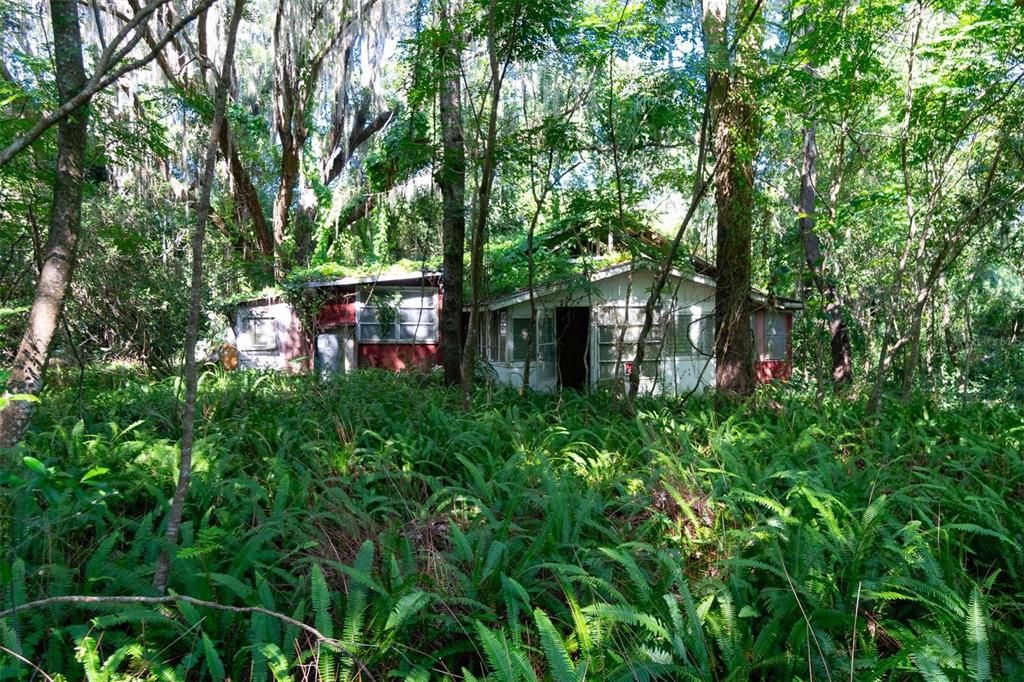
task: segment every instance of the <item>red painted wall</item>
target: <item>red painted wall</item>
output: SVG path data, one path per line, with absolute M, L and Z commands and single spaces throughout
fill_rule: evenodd
M 333 300 L 324 304 L 319 311 L 318 320 L 318 325 L 321 330 L 326 330 L 337 326 L 356 323 L 356 308 L 353 295 L 349 295 L 343 298 Z
M 440 364 L 439 344 L 381 344 L 359 343 L 357 350 L 357 367 L 364 368 L 370 367 L 397 371 L 413 368 L 425 369 Z
M 757 383 L 767 383 L 775 380 L 786 381 L 792 376 L 792 334 L 793 315 L 789 312 L 781 312 L 785 320 L 786 330 L 786 359 L 762 359 L 766 351 L 765 329 L 766 317 L 765 310 L 761 309 L 752 313 L 755 336 L 755 374 Z
M 755 363 L 756 378 L 758 383 L 767 383 L 776 380 L 788 380 L 792 372 L 792 363 L 787 360 L 774 360 L 772 361 L 759 361 Z

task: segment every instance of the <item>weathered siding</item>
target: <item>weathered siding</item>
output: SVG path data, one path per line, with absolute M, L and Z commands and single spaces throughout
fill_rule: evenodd
M 321 308 L 317 321 L 320 330 L 329 330 L 342 325 L 352 325 L 356 324 L 357 306 L 354 294 L 347 294 L 328 301 Z
M 412 344 L 361 343 L 357 345 L 358 367 L 363 368 L 377 368 L 398 371 L 415 368 L 422 369 L 427 369 L 440 363 L 439 345 L 418 343 Z
M 601 376 L 601 346 L 599 335 L 601 326 L 626 324 L 635 335 L 642 324 L 645 304 L 655 277 L 650 271 L 638 271 L 632 274 L 623 273 L 593 283 L 589 288 L 557 292 L 536 298 L 538 319 L 548 315 L 554 316 L 557 307 L 587 307 L 591 309 L 588 349 L 589 384 L 593 386 L 621 380 L 624 388 L 626 381 L 626 366 L 633 358 L 633 352 L 622 356 L 617 379 Z M 700 385 L 711 386 L 714 378 L 714 359 L 696 354 L 678 358 L 662 351 L 656 362 L 656 376 L 643 376 L 640 390 L 646 393 L 685 393 Z M 714 290 L 711 286 L 680 278 L 672 278 L 664 290 L 661 311 L 655 322 L 656 328 L 664 328 L 671 310 L 686 311 L 695 320 L 712 315 L 714 307 Z M 492 330 L 489 323 L 481 341 L 498 383 L 516 386 L 522 385 L 524 362 L 512 360 L 513 342 L 512 336 L 513 320 L 530 319 L 530 305 L 528 301 L 509 306 L 509 330 L 504 361 L 496 361 L 490 355 Z M 530 386 L 537 391 L 553 390 L 558 384 L 556 361 L 539 359 L 536 349 L 531 361 Z M 660 336 L 655 328 L 653 336 Z
M 792 341 L 791 336 L 793 320 L 793 314 L 788 311 L 762 308 L 751 312 L 751 327 L 754 333 L 755 371 L 757 383 L 767 383 L 774 380 L 788 380 L 792 374 Z M 784 332 L 784 349 L 779 349 L 776 342 L 774 349 L 769 341 L 773 324 Z
M 239 363 L 242 368 L 257 369 L 273 369 L 281 371 L 302 371 L 306 365 L 294 360 L 305 355 L 305 342 L 300 323 L 289 305 L 283 302 L 269 302 L 239 306 L 234 324 L 235 343 L 239 353 Z

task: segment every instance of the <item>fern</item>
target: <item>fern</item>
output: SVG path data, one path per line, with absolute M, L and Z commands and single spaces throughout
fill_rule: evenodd
M 561 637 L 558 633 L 548 616 L 540 609 L 535 609 L 534 615 L 542 647 L 554 682 L 576 682 L 584 677 L 578 673 L 585 672 L 585 664 L 581 663 L 581 668 L 579 672 L 574 665 Z
M 313 564 L 311 575 L 311 598 L 313 607 L 315 627 L 326 637 L 333 638 L 334 634 L 330 594 L 323 573 L 318 564 Z M 335 682 L 335 656 L 329 647 L 320 646 L 318 652 L 318 666 L 320 677 L 328 682 Z
M 343 631 L 341 640 L 344 648 L 344 653 L 342 661 L 341 677 L 346 680 L 356 663 L 362 634 L 367 599 L 366 582 L 373 582 L 353 580 L 350 584 Z M 361 546 L 352 571 L 348 572 L 350 576 L 369 576 L 372 569 L 375 550 L 373 542 L 367 540 Z
M 972 591 L 968 611 L 966 624 L 969 645 L 967 661 L 967 668 L 975 682 L 984 682 L 990 679 L 990 657 L 987 626 L 987 618 L 985 613 L 983 600 L 979 590 L 976 586 Z

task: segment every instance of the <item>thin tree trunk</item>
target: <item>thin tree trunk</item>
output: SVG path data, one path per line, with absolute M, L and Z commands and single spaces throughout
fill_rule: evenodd
M 554 150 L 549 148 L 542 187 L 538 194 L 531 162 L 531 191 L 535 205 L 528 229 L 527 238 L 527 281 L 530 312 L 530 322 L 528 326 L 526 342 L 528 349 L 533 349 L 537 322 L 537 307 L 535 293 L 536 282 L 535 241 L 536 229 L 546 198 L 551 186 L 550 177 L 554 159 Z M 532 353 L 528 352 L 524 361 L 523 378 L 519 394 L 524 395 L 530 386 L 530 376 Z
M 166 544 L 157 562 L 154 578 L 154 588 L 160 593 L 165 592 L 170 571 L 171 551 L 177 544 L 185 500 L 190 486 L 198 378 L 196 359 L 196 348 L 201 307 L 203 268 L 203 246 L 207 222 L 210 212 L 211 194 L 220 136 L 224 119 L 238 27 L 243 13 L 244 0 L 236 0 L 229 24 L 224 60 L 216 90 L 214 115 L 206 151 L 195 229 L 192 242 L 192 265 L 189 308 L 185 342 L 185 397 L 182 421 L 182 435 L 178 479 L 167 520 L 165 535 Z
M 709 140 L 711 96 L 715 78 L 714 74 L 709 74 L 705 103 L 699 138 L 694 187 L 689 206 L 679 226 L 655 280 L 644 308 L 644 319 L 637 340 L 635 355 L 626 393 L 625 412 L 631 416 L 634 412 L 634 402 L 639 390 L 641 371 L 646 349 L 646 341 L 654 323 L 654 313 L 660 300 L 662 292 L 672 270 L 682 239 L 700 204 L 707 190 L 709 177 L 705 175 L 705 166 Z M 715 175 L 722 160 L 717 159 L 711 175 Z M 617 378 L 620 358 L 616 357 L 615 375 Z M 629 309 L 627 291 L 627 304 L 625 309 L 627 320 Z M 620 335 L 619 343 L 621 348 L 622 335 Z
M 468 407 L 473 385 L 473 377 L 479 331 L 479 311 L 483 285 L 483 253 L 494 175 L 498 111 L 502 84 L 508 65 L 507 61 L 503 67 L 499 62 L 495 40 L 495 0 L 491 0 L 488 15 L 488 58 L 491 72 L 490 85 L 490 106 L 486 138 L 482 158 L 480 182 L 477 195 L 477 213 L 472 235 L 470 271 L 472 297 L 462 364 L 462 382 L 463 406 Z
M 895 352 L 898 347 L 893 345 L 895 335 L 897 307 L 901 304 L 903 285 L 911 248 L 919 228 L 918 213 L 915 207 L 909 165 L 910 125 L 914 94 L 913 81 L 917 46 L 920 36 L 924 16 L 923 1 L 918 1 L 917 6 L 917 14 L 912 32 L 907 59 L 907 78 L 904 96 L 904 116 L 901 124 L 900 153 L 908 226 L 908 236 L 899 261 L 895 275 L 895 289 L 881 342 L 875 378 L 867 408 L 869 412 L 879 415 L 881 411 L 881 404 L 885 378 Z
M 437 179 L 442 195 L 443 282 L 443 302 L 440 322 L 443 341 L 442 348 L 442 361 L 446 386 L 460 385 L 462 374 L 463 344 L 462 333 L 463 291 L 465 240 L 465 187 L 466 159 L 461 117 L 460 58 L 455 35 L 450 35 L 451 44 L 442 45 L 440 57 L 442 68 L 439 98 L 440 122 L 443 144 L 442 167 Z M 447 3 L 441 2 L 441 29 L 451 34 L 452 30 Z
M 80 224 L 84 171 L 83 164 L 87 135 L 88 109 L 80 105 L 60 121 L 57 140 L 58 150 L 50 224 L 44 259 L 26 329 L 16 354 L 8 387 L 8 394 L 38 394 L 41 389 L 51 347 L 75 265 Z M 61 102 L 70 102 L 86 85 L 77 2 L 73 0 L 51 0 L 50 7 L 53 30 L 56 82 Z M 14 399 L 0 411 L 0 447 L 12 447 L 22 439 L 33 411 L 33 403 Z
M 987 223 L 985 212 L 993 195 L 994 180 L 1002 158 L 1003 145 L 1001 141 L 995 150 L 993 159 L 986 177 L 984 189 L 979 199 L 972 209 L 961 221 L 962 227 L 951 235 L 947 235 L 926 276 L 918 289 L 909 337 L 908 357 L 904 369 L 901 390 L 903 400 L 909 399 L 912 393 L 914 378 L 920 359 L 922 320 L 925 308 L 935 289 L 940 282 L 946 269 L 952 265 L 960 256 L 973 237 L 981 231 Z M 1005 199 L 1006 202 L 1024 192 L 1024 187 L 1019 187 Z
M 834 286 L 828 279 L 824 270 L 820 239 L 815 231 L 816 165 L 817 155 L 815 123 L 804 127 L 803 164 L 799 207 L 800 211 L 799 221 L 806 261 L 822 299 L 830 337 L 832 376 L 833 385 L 836 391 L 851 384 L 853 379 L 851 341 L 842 305 Z

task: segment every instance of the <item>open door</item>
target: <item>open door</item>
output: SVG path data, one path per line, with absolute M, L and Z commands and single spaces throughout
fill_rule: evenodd
M 557 307 L 555 313 L 555 325 L 559 387 L 580 390 L 586 390 L 589 374 L 589 349 L 590 307 L 574 306 L 572 307 Z

